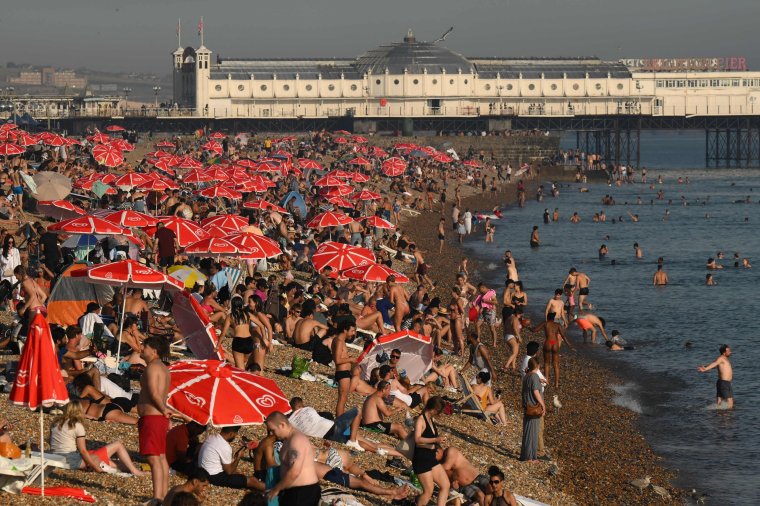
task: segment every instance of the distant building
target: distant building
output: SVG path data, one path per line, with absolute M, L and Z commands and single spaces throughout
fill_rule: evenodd
M 21 71 L 18 77 L 9 77 L 7 81 L 11 84 L 33 86 L 40 86 L 42 83 L 42 76 L 41 72 L 37 71 Z
M 11 84 L 33 86 L 49 86 L 61 88 L 84 89 L 87 85 L 87 79 L 79 76 L 73 71 L 69 70 L 59 71 L 51 67 L 46 67 L 39 71 L 21 71 L 18 77 L 10 77 L 7 81 Z

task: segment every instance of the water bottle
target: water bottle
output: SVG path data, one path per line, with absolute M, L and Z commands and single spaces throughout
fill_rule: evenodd
M 414 471 L 412 471 L 410 476 L 410 480 L 414 487 L 418 489 L 419 490 L 423 490 L 423 489 L 422 485 Z

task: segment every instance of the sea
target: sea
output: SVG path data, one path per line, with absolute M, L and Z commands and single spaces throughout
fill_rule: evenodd
M 606 319 L 608 333 L 615 329 L 634 350 L 611 353 L 604 345 L 578 344 L 583 352 L 612 367 L 625 383 L 614 385 L 615 403 L 639 413 L 643 434 L 668 467 L 677 471 L 676 486 L 708 495 L 706 504 L 758 504 L 760 500 L 760 371 L 759 322 L 760 311 L 760 205 L 760 169 L 704 168 L 704 132 L 668 132 L 641 132 L 641 164 L 647 168 L 648 183 L 624 184 L 620 187 L 601 181 L 582 184 L 559 182 L 559 197 L 546 196 L 541 203 L 529 194 L 525 208 L 507 207 L 502 219 L 496 221 L 495 243 L 485 244 L 481 236 L 464 244 L 467 252 L 486 266 L 480 277 L 501 294 L 504 285 L 503 252 L 509 248 L 517 260 L 520 275 L 529 296 L 529 309 L 539 313 L 573 266 L 591 277 L 589 301 L 594 305 L 593 313 Z M 729 344 L 733 354 L 735 410 L 716 409 L 716 370 L 701 374 L 696 369 L 717 359 L 720 345 Z M 665 287 L 654 287 L 651 280 L 660 256 L 671 283 Z M 541 240 L 540 249 L 529 248 L 530 231 L 538 224 Z M 561 217 L 558 223 L 543 224 L 544 209 L 552 212 L 558 207 Z M 734 266 L 734 254 L 758 263 L 752 270 Z M 717 258 L 722 252 L 721 270 L 706 271 L 707 258 Z M 574 148 L 575 134 L 562 136 L 563 148 Z M 643 248 L 644 259 L 635 259 L 633 243 Z M 602 206 L 603 196 L 612 195 L 617 205 Z M 597 250 L 604 243 L 610 252 L 600 261 Z M 593 214 L 605 212 L 606 222 L 593 222 Z M 717 284 L 708 287 L 704 279 L 711 271 Z M 575 211 L 583 218 L 577 225 L 568 221 Z M 579 330 L 572 326 L 571 339 L 582 341 Z M 627 213 L 639 215 L 639 222 L 632 222 Z M 664 191 L 664 199 L 657 199 L 657 191 Z M 548 189 L 552 181 L 542 181 Z

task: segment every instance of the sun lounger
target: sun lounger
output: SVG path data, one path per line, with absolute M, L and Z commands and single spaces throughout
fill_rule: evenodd
M 485 412 L 482 407 L 480 399 L 473 392 L 469 383 L 462 374 L 458 375 L 459 388 L 463 394 L 463 398 L 458 401 L 457 404 L 460 408 L 460 412 L 490 421 L 491 423 L 496 424 L 495 415 Z
M 402 211 L 406 212 L 411 216 L 418 216 L 422 213 L 421 212 L 407 207 L 403 207 L 402 210 Z
M 53 454 L 45 454 L 44 461 L 39 452 L 31 452 L 31 457 L 12 460 L 8 459 L 0 459 L 0 485 L 4 491 L 11 493 L 18 494 L 25 487 L 32 485 L 40 476 L 45 469 L 52 467 L 63 469 L 70 469 L 64 457 Z
M 387 246 L 383 245 L 379 247 L 381 248 L 387 252 L 393 257 L 391 258 L 395 258 L 397 251 Z M 402 255 L 405 262 L 410 262 L 414 263 L 415 259 L 413 255 L 406 253 L 402 253 Z

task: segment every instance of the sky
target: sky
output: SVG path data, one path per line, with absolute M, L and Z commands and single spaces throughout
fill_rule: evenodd
M 229 57 L 354 57 L 378 45 L 401 40 L 411 27 L 418 40 L 434 40 L 451 26 L 456 27 L 442 45 L 468 56 L 596 56 L 610 60 L 633 58 L 746 56 L 751 69 L 760 69 L 760 48 L 756 26 L 760 16 L 760 0 L 503 0 L 279 0 L 264 2 L 257 0 L 24 0 L 0 11 L 0 64 L 11 62 L 71 68 L 86 67 L 100 70 L 170 74 L 172 61 L 170 53 L 177 49 L 176 22 L 182 20 L 182 46 L 199 46 L 197 24 L 203 15 L 205 44 L 213 53 Z

